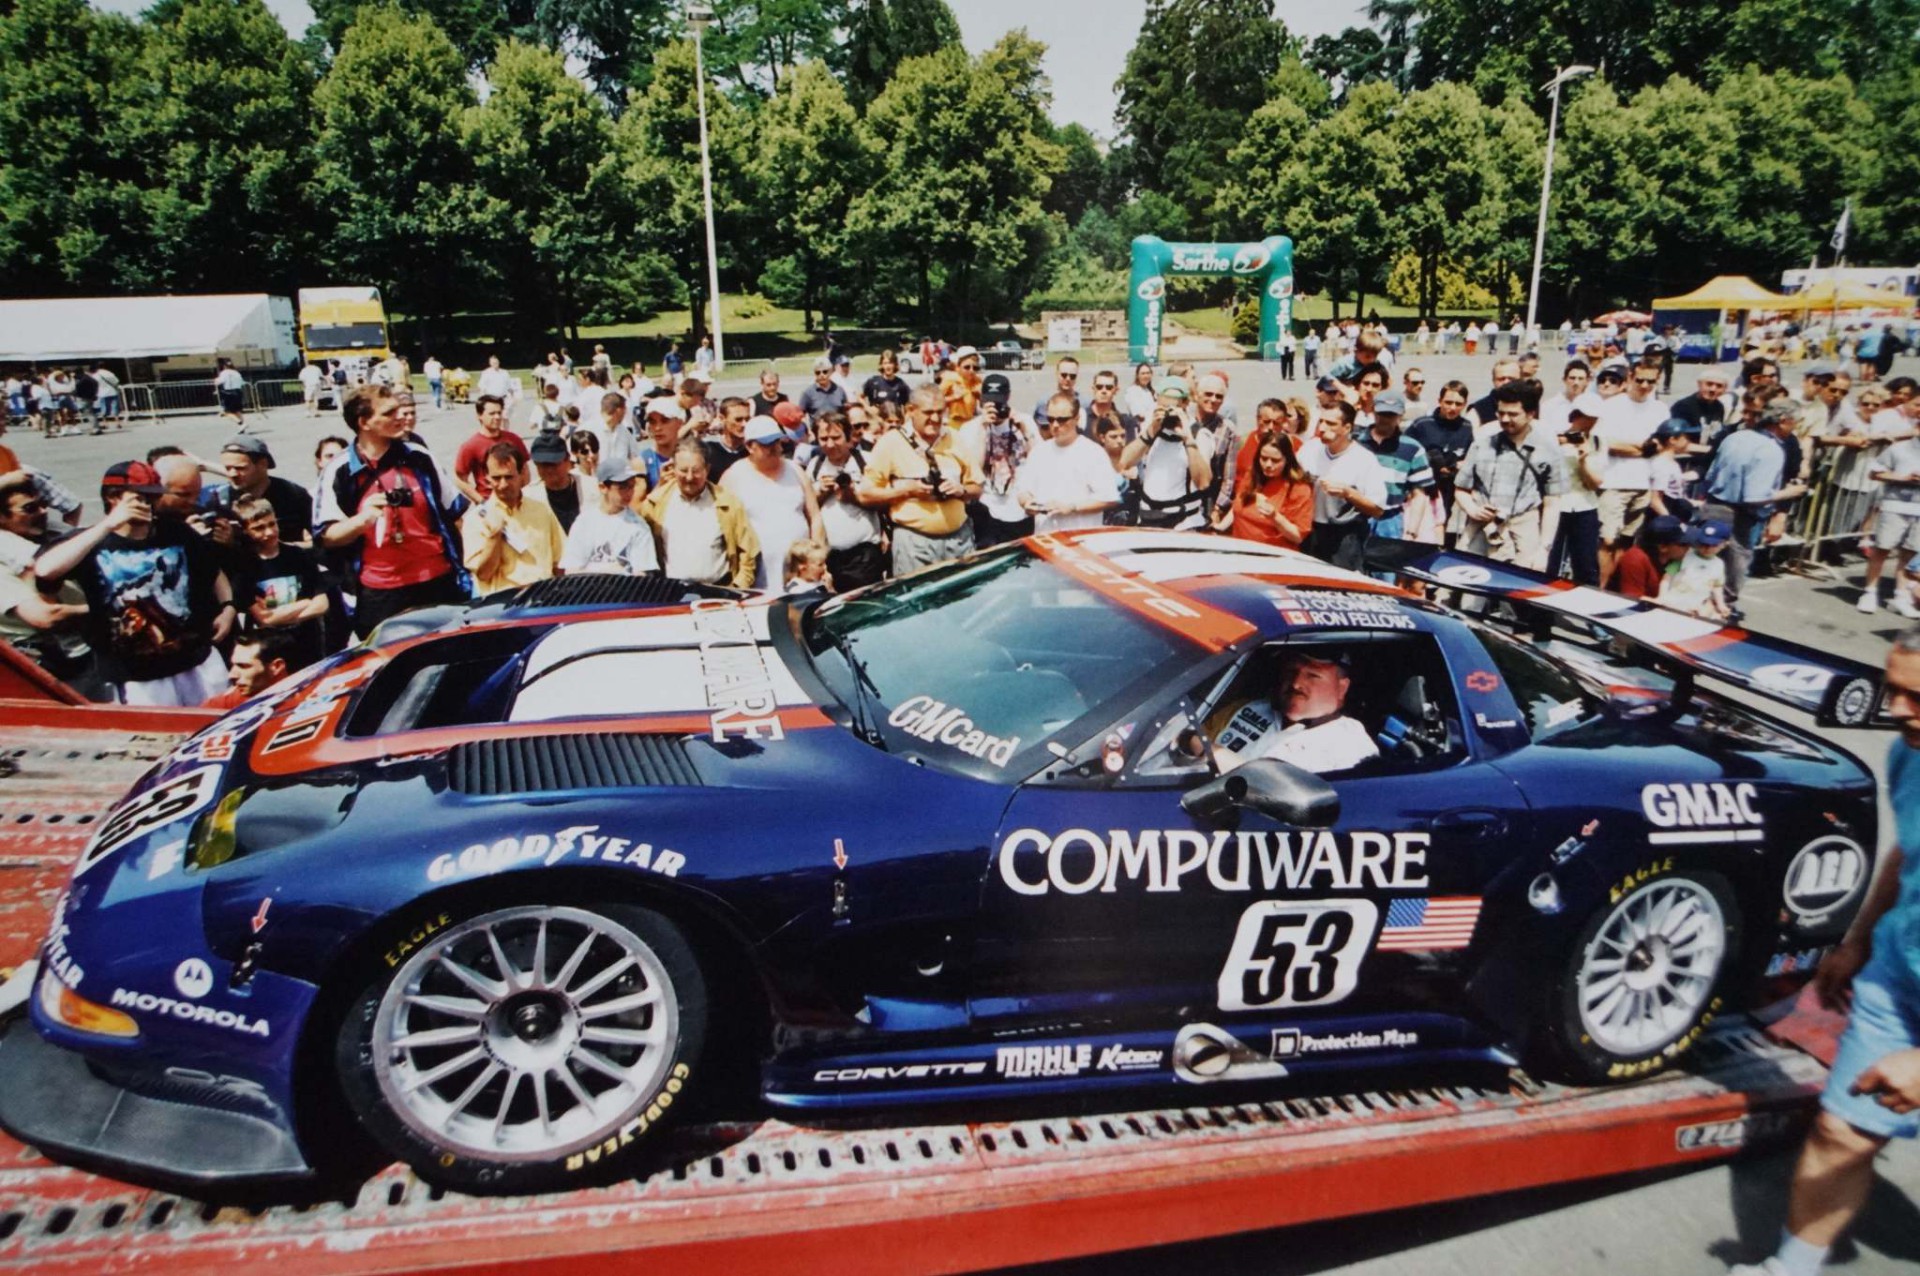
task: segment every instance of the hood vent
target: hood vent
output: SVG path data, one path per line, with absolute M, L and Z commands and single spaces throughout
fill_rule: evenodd
M 660 575 L 629 576 L 603 573 L 576 573 L 539 582 L 520 589 L 491 596 L 478 606 L 490 609 L 519 610 L 607 605 L 669 605 L 712 595 L 712 590 Z
M 550 791 L 652 787 L 698 787 L 704 783 L 693 764 L 685 740 L 676 736 L 623 733 L 579 733 L 482 740 L 455 745 L 448 753 L 448 780 L 453 791 L 471 796 L 493 796 Z

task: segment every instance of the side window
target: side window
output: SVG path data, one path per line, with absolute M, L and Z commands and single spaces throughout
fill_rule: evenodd
M 1277 757 L 1326 776 L 1391 774 L 1449 766 L 1465 757 L 1464 736 L 1444 656 L 1430 635 L 1420 634 L 1324 636 L 1269 645 L 1254 654 L 1209 712 L 1203 730 L 1223 768 L 1258 757 Z
M 1475 632 L 1524 713 L 1531 738 L 1538 742 L 1552 737 L 1594 716 L 1599 710 L 1598 701 L 1573 676 L 1545 656 L 1526 645 L 1496 631 L 1476 626 Z

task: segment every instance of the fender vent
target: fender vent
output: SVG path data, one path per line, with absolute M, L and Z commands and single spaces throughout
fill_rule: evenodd
M 448 782 L 453 791 L 472 796 L 490 796 L 555 790 L 677 786 L 694 788 L 703 784 L 683 740 L 673 736 L 609 733 L 585 733 L 469 742 L 454 746 L 448 753 Z
M 511 592 L 489 597 L 483 605 L 511 610 L 571 607 L 616 604 L 631 605 L 676 604 L 693 597 L 707 596 L 707 591 L 683 581 L 658 575 L 630 576 L 602 573 L 578 573 L 542 581 Z

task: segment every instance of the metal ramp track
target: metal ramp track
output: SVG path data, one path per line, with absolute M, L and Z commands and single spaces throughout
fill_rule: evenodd
M 1551 1086 L 1513 1072 L 1506 1089 L 1448 1086 L 1200 1104 L 1104 1114 L 874 1129 L 764 1121 L 683 1130 L 667 1167 L 631 1183 L 544 1197 L 489 1201 L 444 1193 L 391 1166 L 362 1184 L 352 1201 L 252 1210 L 220 1207 L 55 1166 L 0 1135 L 0 1269 L 39 1272 L 212 1271 L 270 1262 L 280 1272 L 390 1272 L 440 1269 L 574 1272 L 583 1257 L 605 1270 L 773 1272 L 959 1271 L 1176 1241 L 1727 1156 L 1748 1139 L 1785 1134 L 1808 1113 L 1826 1072 L 1814 1057 L 1741 1019 L 1708 1034 L 1690 1054 L 1689 1071 L 1603 1091 Z M 174 738 L 49 725 L 0 735 L 0 761 L 16 768 L 0 780 L 0 968 L 29 956 L 88 826 Z

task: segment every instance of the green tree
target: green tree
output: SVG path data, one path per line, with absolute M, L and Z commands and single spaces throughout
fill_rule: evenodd
M 408 14 L 430 18 L 460 52 L 467 66 L 477 71 L 491 58 L 496 44 L 507 32 L 507 12 L 499 0 L 397 0 L 399 9 Z M 360 10 L 367 5 L 367 0 L 311 0 L 316 29 L 332 49 L 341 51 Z
M 1882 261 L 1911 259 L 1914 245 L 1920 242 L 1920 149 L 1902 143 L 1877 147 L 1865 174 L 1866 196 L 1860 209 L 1858 240 L 1849 250 L 1858 260 L 1875 253 Z M 1907 139 L 1920 137 L 1920 68 L 1910 67 L 1899 73 L 1885 75 L 1866 85 L 1863 96 L 1873 112 L 1875 122 L 1871 136 L 1883 139 Z
M 1300 155 L 1302 144 L 1315 125 L 1305 109 L 1290 96 L 1276 96 L 1261 106 L 1247 121 L 1240 141 L 1230 153 L 1225 168 L 1229 179 L 1222 185 L 1214 219 L 1228 239 L 1259 239 L 1276 231 L 1292 235 L 1298 243 L 1301 234 L 1288 224 L 1304 181 Z
M 460 282 L 474 272 L 473 238 L 500 212 L 477 190 L 461 129 L 463 113 L 474 104 L 462 54 L 431 18 L 391 7 L 363 8 L 314 94 L 316 123 L 314 193 L 317 205 L 333 210 L 335 229 L 322 245 L 321 257 L 338 280 L 377 283 L 392 306 L 427 319 L 430 337 L 461 298 Z
M 1610 83 L 1597 79 L 1574 86 L 1563 102 L 1547 248 L 1551 276 L 1564 282 L 1570 311 L 1598 308 L 1629 299 L 1615 292 L 1621 263 L 1636 263 L 1652 250 L 1646 209 L 1652 194 L 1644 175 L 1637 170 L 1631 137 L 1635 122 Z
M 1119 92 L 1117 114 L 1135 188 L 1165 193 L 1187 213 L 1182 238 L 1203 237 L 1209 229 L 1218 186 L 1226 176 L 1227 156 L 1239 139 L 1248 117 L 1266 101 L 1269 82 L 1294 44 L 1283 24 L 1273 18 L 1273 0 L 1150 0 L 1143 24 L 1116 86 Z
M 1096 139 L 1085 127 L 1076 123 L 1070 123 L 1053 130 L 1053 140 L 1061 150 L 1062 166 L 1044 202 L 1048 211 L 1060 213 L 1070 225 L 1077 224 L 1088 210 L 1094 208 L 1101 199 L 1107 175 L 1106 160 Z
M 1488 163 L 1480 201 L 1470 216 L 1470 225 L 1460 241 L 1460 252 L 1473 263 L 1472 275 L 1494 296 L 1500 309 L 1511 310 L 1530 274 L 1537 225 L 1539 192 L 1544 165 L 1545 125 L 1518 98 L 1510 97 L 1497 106 L 1481 112 Z
M 791 263 L 800 287 L 794 290 L 806 327 L 811 331 L 813 311 L 827 309 L 829 291 L 847 259 L 847 218 L 855 194 L 868 184 L 869 158 L 857 135 L 857 118 L 841 84 L 822 62 L 807 62 L 784 79 L 774 97 L 761 113 L 754 152 L 759 165 L 758 187 L 774 221 L 768 249 Z
M 762 96 L 771 95 L 788 71 L 806 61 L 823 61 L 840 71 L 846 45 L 840 36 L 848 18 L 848 0 L 718 0 L 713 5 L 714 23 L 704 36 L 707 65 L 711 73 L 731 79 L 740 89 Z
M 632 223 L 625 187 L 619 180 L 610 150 L 612 126 L 604 107 L 568 69 L 558 53 L 517 41 L 506 41 L 487 71 L 488 93 L 465 113 L 461 132 L 476 172 L 476 183 L 503 212 L 491 225 L 488 245 L 504 271 L 509 292 L 524 317 L 577 338 L 578 319 L 591 304 L 600 264 L 624 246 Z
M 1396 212 L 1406 196 L 1407 179 L 1390 125 L 1401 98 L 1396 89 L 1382 81 L 1356 85 L 1338 111 L 1313 126 L 1298 142 L 1297 162 L 1284 168 L 1275 185 L 1288 202 L 1280 225 L 1289 228 L 1296 242 L 1302 275 L 1338 300 L 1344 295 L 1353 295 L 1356 312 L 1364 312 L 1367 295 L 1379 291 L 1396 254 Z
M 1368 27 L 1349 27 L 1338 33 L 1318 36 L 1305 49 L 1304 60 L 1306 65 L 1329 81 L 1338 83 L 1340 97 L 1354 85 L 1372 80 L 1393 81 L 1386 43 L 1380 36 Z
M 846 48 L 846 80 L 849 97 L 862 110 L 888 86 L 902 61 L 962 46 L 960 25 L 944 0 L 850 0 Z
M 921 314 L 931 322 L 939 287 L 951 316 L 968 320 L 984 309 L 1027 295 L 1047 244 L 1047 217 L 1041 204 L 1062 161 L 1057 146 L 1036 132 L 1031 106 L 993 69 L 1013 53 L 1011 37 L 976 61 L 956 47 L 902 62 L 891 83 L 868 109 L 862 133 L 880 168 L 879 178 L 856 197 L 848 220 L 864 257 L 896 266 L 917 296 Z
M 610 157 L 619 188 L 632 192 L 636 221 L 634 242 L 660 254 L 683 285 L 695 337 L 707 331 L 707 268 L 694 52 L 691 40 L 661 46 L 651 65 L 646 88 L 633 96 L 613 131 Z M 725 93 L 707 94 L 717 239 L 723 276 L 739 275 L 735 262 L 750 263 L 745 281 L 755 285 L 769 255 L 761 251 L 766 227 L 750 211 L 764 204 L 752 189 L 755 169 L 750 157 L 750 121 Z
M 1318 120 L 1332 109 L 1332 87 L 1326 78 L 1306 64 L 1297 53 L 1289 52 L 1282 59 L 1269 84 L 1268 99 L 1285 98 L 1298 106 L 1310 120 Z
M 114 91 L 139 59 L 145 31 L 130 20 L 98 13 L 81 0 L 19 0 L 0 20 L 0 273 L 9 294 L 30 296 L 111 290 L 139 275 L 139 261 L 126 259 L 133 246 L 128 224 L 142 165 L 119 144 L 119 103 Z
M 138 235 L 120 250 L 146 266 L 142 285 L 187 290 L 288 292 L 295 286 L 317 230 L 315 212 L 305 200 L 314 69 L 260 0 L 164 0 L 148 12 L 146 48 L 125 85 L 126 103 L 120 115 L 121 144 L 147 164 L 138 198 Z
M 1407 194 L 1395 207 L 1392 221 L 1400 241 L 1417 259 L 1418 281 L 1415 291 L 1422 317 L 1434 316 L 1441 301 L 1441 273 L 1448 264 L 1467 258 L 1486 244 L 1475 240 L 1475 214 L 1495 177 L 1489 171 L 1489 155 L 1480 102 L 1465 85 L 1443 84 L 1407 95 L 1389 126 L 1391 139 L 1407 177 Z
M 1727 268 L 1761 276 L 1776 272 L 1781 263 L 1801 263 L 1826 241 L 1846 199 L 1866 190 L 1875 151 L 1870 139 L 1902 135 L 1875 132 L 1874 112 L 1847 78 L 1810 79 L 1787 72 L 1766 73 L 1750 67 L 1722 80 L 1712 97 L 1732 133 L 1727 203 L 1735 213 L 1728 219 Z

